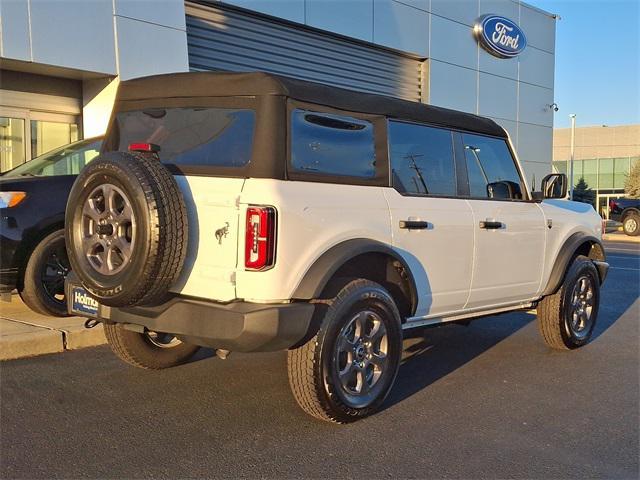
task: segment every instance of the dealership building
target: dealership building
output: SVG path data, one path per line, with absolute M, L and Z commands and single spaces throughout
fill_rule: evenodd
M 266 71 L 358 90 L 399 97 L 490 117 L 507 129 L 523 164 L 529 183 L 551 171 L 554 93 L 555 16 L 518 0 L 265 0 L 193 1 L 170 0 L 148 1 L 124 0 L 0 0 L 0 149 L 2 170 L 8 169 L 53 148 L 74 140 L 104 133 L 119 81 L 160 73 L 187 71 Z
M 640 124 L 635 125 L 609 126 L 589 126 L 576 128 L 574 134 L 573 152 L 574 164 L 573 173 L 574 185 L 578 183 L 580 179 L 584 179 L 588 186 L 595 194 L 595 203 L 594 208 L 605 218 L 609 219 L 609 201 L 625 196 L 625 183 L 631 170 L 640 160 Z M 570 175 L 571 149 L 571 129 L 567 128 L 555 129 L 553 145 L 553 165 L 554 171 Z

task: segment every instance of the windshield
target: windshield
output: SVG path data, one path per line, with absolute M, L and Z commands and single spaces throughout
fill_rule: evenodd
M 74 175 L 78 174 L 83 167 L 99 154 L 102 142 L 101 138 L 94 138 L 69 144 L 41 155 L 3 174 L 4 177 L 32 176 L 43 176 Z

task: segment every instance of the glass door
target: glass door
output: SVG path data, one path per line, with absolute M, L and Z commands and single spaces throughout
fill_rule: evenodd
M 30 142 L 30 158 L 34 158 L 47 152 L 59 147 L 76 141 L 80 139 L 78 117 L 71 115 L 53 114 L 47 113 L 30 111 L 29 116 Z
M 0 108 L 0 173 L 7 171 L 29 160 L 49 151 L 80 139 L 79 117 L 72 115 L 50 113 L 8 108 Z
M 25 119 L 6 116 L 0 116 L 0 172 L 4 172 L 24 163 L 27 155 L 26 148 L 27 143 L 26 138 L 25 123 Z

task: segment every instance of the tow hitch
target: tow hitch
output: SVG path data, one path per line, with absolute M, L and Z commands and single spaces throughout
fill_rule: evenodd
M 85 328 L 90 329 L 96 327 L 100 322 L 101 324 L 100 320 L 93 318 L 89 318 L 85 321 L 84 326 Z

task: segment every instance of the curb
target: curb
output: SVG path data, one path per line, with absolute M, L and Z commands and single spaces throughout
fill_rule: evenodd
M 622 233 L 605 233 L 602 238 L 606 241 L 622 242 L 631 243 L 640 243 L 640 236 L 633 237 Z
M 74 317 L 79 325 L 68 325 L 58 328 L 54 328 L 34 322 L 28 322 L 4 317 L 0 317 L 0 361 L 16 359 L 46 354 L 55 353 L 102 345 L 107 342 L 102 328 L 86 329 L 84 325 L 85 318 Z
M 50 330 L 40 329 L 38 330 L 10 335 L 4 335 L 4 331 L 0 337 L 0 360 L 9 360 L 46 354 L 63 352 L 64 350 L 62 333 Z
M 80 317 L 65 317 L 61 318 L 42 315 L 31 311 L 22 302 L 17 295 L 13 295 L 10 302 L 0 302 L 0 360 L 10 360 L 46 354 L 55 353 L 102 345 L 106 343 L 106 339 L 103 328 L 85 329 L 84 324 L 87 319 Z

